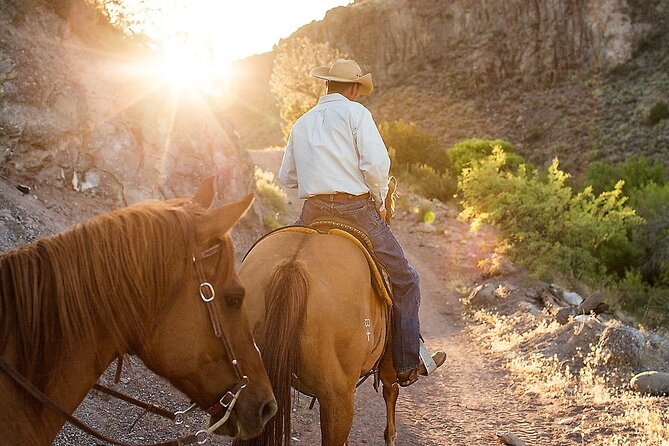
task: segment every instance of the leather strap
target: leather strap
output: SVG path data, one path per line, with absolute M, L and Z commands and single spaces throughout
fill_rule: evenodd
M 138 446 L 135 444 L 127 443 L 112 439 L 100 433 L 86 424 L 71 415 L 54 403 L 51 399 L 38 389 L 24 377 L 2 357 L 0 357 L 0 367 L 4 371 L 32 397 L 46 407 L 76 427 L 90 435 L 100 440 L 119 446 Z M 202 444 L 204 437 L 193 434 L 165 442 L 155 443 L 142 446 L 184 446 L 194 444 Z
M 117 398 L 144 409 L 149 412 L 162 416 L 171 420 L 176 420 L 176 415 L 172 412 L 163 408 L 139 400 L 98 383 L 93 386 L 93 389 Z

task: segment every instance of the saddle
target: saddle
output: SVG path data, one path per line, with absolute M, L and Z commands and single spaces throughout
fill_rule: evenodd
M 318 219 L 312 222 L 310 226 L 288 226 L 280 228 L 270 232 L 257 241 L 256 244 L 270 235 L 282 232 L 297 232 L 315 234 L 328 234 L 337 235 L 347 239 L 353 243 L 362 251 L 366 258 L 370 269 L 372 286 L 379 296 L 381 296 L 388 305 L 392 306 L 392 288 L 390 282 L 390 277 L 382 263 L 377 259 L 374 253 L 372 240 L 366 232 L 354 226 L 349 222 L 343 219 L 328 217 L 329 218 Z M 253 249 L 253 245 L 249 251 Z

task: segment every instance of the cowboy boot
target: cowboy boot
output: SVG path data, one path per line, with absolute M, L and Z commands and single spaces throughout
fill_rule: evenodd
M 419 356 L 421 360 L 418 370 L 419 375 L 427 376 L 433 372 L 445 362 L 446 356 L 445 352 L 441 351 L 438 351 L 432 355 L 430 355 L 423 341 L 421 339 L 420 343 Z
M 418 380 L 418 373 L 420 366 L 419 367 L 404 371 L 397 372 L 397 380 L 398 384 L 402 387 L 406 387 L 414 383 Z
M 418 367 L 416 368 L 400 372 L 397 372 L 397 376 L 398 384 L 402 387 L 406 387 L 416 382 L 419 375 L 427 376 L 433 372 L 442 365 L 444 364 L 446 357 L 445 351 L 437 351 L 434 355 L 430 356 L 422 340 L 420 343 L 420 357 L 421 361 Z

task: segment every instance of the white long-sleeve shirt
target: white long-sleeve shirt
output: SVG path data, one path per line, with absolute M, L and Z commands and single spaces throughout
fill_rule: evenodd
M 322 96 L 317 105 L 299 118 L 293 126 L 285 151 L 278 177 L 279 181 L 289 188 L 298 188 L 298 197 L 305 198 L 321 194 L 331 194 L 342 192 L 358 195 L 370 192 L 378 209 L 385 209 L 384 199 L 387 193 L 390 164 L 388 153 L 370 112 L 362 104 L 350 100 L 338 93 Z

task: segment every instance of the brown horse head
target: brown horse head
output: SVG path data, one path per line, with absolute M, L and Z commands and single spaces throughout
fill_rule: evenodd
M 193 237 L 189 242 L 187 234 L 184 254 L 188 258 L 183 275 L 184 262 L 176 262 L 168 275 L 175 277 L 184 276 L 166 305 L 160 312 L 147 342 L 143 343 L 138 355 L 155 371 L 168 379 L 203 409 L 215 408 L 212 417 L 212 424 L 225 413 L 220 407 L 216 408 L 217 402 L 242 381 L 246 384 L 241 392 L 229 419 L 215 433 L 248 439 L 260 433 L 264 425 L 276 412 L 276 405 L 259 352 L 252 337 L 244 306 L 245 291 L 235 270 L 235 260 L 230 231 L 251 205 L 254 198 L 252 194 L 239 201 L 208 211 L 213 199 L 213 181 L 205 180 L 193 200 L 195 206 L 184 219 L 191 222 Z M 192 257 L 213 247 L 216 252 L 200 259 L 201 266 L 194 265 Z M 220 335 L 216 336 L 214 325 L 220 323 Z M 202 278 L 211 285 L 202 289 Z M 213 297 L 208 304 L 203 300 Z M 226 342 L 231 350 L 227 352 Z M 234 369 L 241 371 L 241 377 Z
M 65 410 L 72 413 L 114 357 L 126 353 L 136 353 L 150 369 L 167 379 L 205 410 L 212 408 L 227 393 L 245 384 L 227 421 L 215 433 L 246 438 L 256 435 L 277 409 L 272 390 L 250 330 L 244 306 L 244 290 L 235 271 L 235 261 L 229 232 L 251 205 L 253 196 L 209 211 L 213 195 L 213 180 L 203 182 L 194 199 L 144 203 L 95 218 L 65 233 L 43 239 L 0 256 L 0 355 Z M 20 387 L 0 372 L 0 399 L 7 409 L 0 414 L 0 443 L 10 438 L 18 444 L 50 444 L 63 423 L 62 419 L 25 395 Z M 212 410 L 212 423 L 225 414 L 224 410 Z M 210 303 L 203 302 L 200 290 Z

